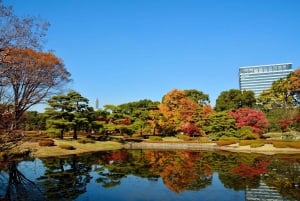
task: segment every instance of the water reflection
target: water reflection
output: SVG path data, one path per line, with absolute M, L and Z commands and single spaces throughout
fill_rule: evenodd
M 17 161 L 10 161 L 4 166 L 2 166 L 1 173 L 1 180 L 0 178 L 1 186 L 0 190 L 2 197 L 1 195 L 1 199 L 6 200 L 39 200 L 41 201 L 46 200 L 40 188 L 37 184 L 26 177 L 17 167 Z
M 37 159 L 33 161 L 26 161 L 15 163 L 15 167 L 22 181 L 32 181 L 41 188 L 45 199 L 50 200 L 93 200 L 97 199 L 106 200 L 257 200 L 261 199 L 286 200 L 300 200 L 300 155 L 280 155 L 272 156 L 253 154 L 241 154 L 225 152 L 209 152 L 203 151 L 199 152 L 179 151 L 119 150 L 117 151 L 108 151 L 85 155 L 60 158 Z M 0 196 L 5 197 L 8 187 L 4 189 L 2 185 L 11 186 L 10 181 L 15 178 L 10 169 L 0 165 L 1 169 L 0 183 L 1 181 Z M 24 176 L 29 175 L 29 179 Z

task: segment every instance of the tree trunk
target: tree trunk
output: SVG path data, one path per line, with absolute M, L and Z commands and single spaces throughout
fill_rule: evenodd
M 141 138 L 143 135 L 143 126 L 141 126 L 140 133 Z
M 153 129 L 153 135 L 156 135 L 156 125 Z
M 60 134 L 60 139 L 63 139 L 64 135 L 64 129 L 61 129 Z
M 75 124 L 73 134 L 73 139 L 77 140 L 77 126 Z

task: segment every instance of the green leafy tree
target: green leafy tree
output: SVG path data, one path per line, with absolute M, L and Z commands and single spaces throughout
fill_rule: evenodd
M 113 133 L 125 134 L 123 133 L 125 130 L 125 133 L 127 129 L 130 129 L 129 126 L 131 123 L 131 116 L 127 114 L 126 114 L 121 110 L 120 106 L 112 105 L 104 105 L 104 110 L 108 113 L 107 117 L 107 121 L 104 125 L 103 127 L 105 131 L 105 134 L 115 134 Z
M 152 132 L 149 132 L 153 135 L 156 135 L 158 133 L 162 133 L 163 129 L 163 122 L 165 122 L 164 119 L 165 119 L 163 115 L 158 108 L 157 108 L 150 110 L 149 115 L 149 119 L 147 121 L 150 126 L 152 130 Z
M 53 96 L 48 102 L 50 107 L 45 109 L 48 116 L 47 127 L 51 130 L 60 130 L 60 138 L 63 138 L 65 130 L 73 129 L 73 138 L 77 140 L 77 131 L 80 125 L 88 125 L 88 120 L 85 113 L 88 109 L 88 99 L 82 97 L 79 93 L 74 91 L 70 91 L 67 95 L 62 94 L 62 95 Z
M 217 99 L 216 102 L 215 110 L 218 111 L 226 111 L 235 110 L 242 107 L 254 107 L 256 100 L 253 91 L 242 91 L 235 89 L 229 89 L 231 90 L 221 92 L 221 93 Z
M 95 111 L 90 115 L 88 116 L 90 124 L 90 129 L 91 127 L 92 132 L 99 132 L 100 134 L 104 134 L 105 132 L 104 125 L 109 122 L 109 121 L 108 117 L 110 113 L 109 112 L 105 110 L 100 109 L 96 111 Z
M 20 126 L 21 129 L 31 131 L 33 130 L 38 131 L 45 130 L 46 128 L 46 116 L 42 113 L 40 113 L 36 111 L 27 111 L 24 116 L 24 120 L 22 122 Z
M 48 100 L 49 107 L 45 109 L 45 113 L 47 116 L 47 132 L 50 134 L 60 134 L 58 135 L 62 140 L 64 136 L 64 132 L 70 128 L 73 124 L 71 121 L 73 115 L 72 114 L 72 108 L 70 104 L 70 99 L 67 95 L 61 94 L 62 95 L 57 95 Z
M 247 91 L 243 91 L 242 94 L 242 101 L 241 103 L 242 107 L 247 107 L 252 108 L 256 106 L 256 100 L 255 95 L 253 91 L 249 91 L 249 90 Z
M 104 110 L 109 114 L 106 117 L 106 121 L 110 123 L 104 126 L 105 129 L 111 133 L 115 132 L 119 132 L 121 134 L 129 134 L 138 133 L 141 135 L 146 132 L 151 132 L 151 125 L 149 122 L 151 119 L 150 111 L 156 109 L 159 102 L 155 102 L 150 100 L 145 99 L 143 100 L 126 103 L 119 105 L 105 105 Z
M 271 87 L 268 89 L 263 91 L 257 99 L 258 102 L 261 108 L 265 111 L 266 111 L 277 108 L 282 108 L 286 109 L 289 108 L 294 107 L 295 103 L 293 96 L 293 94 L 296 94 L 296 92 L 294 93 L 290 90 L 289 89 L 289 82 L 290 76 L 287 76 L 287 78 L 282 78 L 273 82 Z
M 244 126 L 240 128 L 239 128 L 236 133 L 236 137 L 240 139 L 245 140 L 257 139 L 257 135 L 253 132 L 251 127 L 249 126 Z
M 73 91 L 71 91 L 66 95 L 69 97 L 71 108 L 72 113 L 71 120 L 73 127 L 73 138 L 76 139 L 77 139 L 77 132 L 80 127 L 81 126 L 85 127 L 88 126 L 88 121 L 89 123 L 87 116 L 84 114 L 88 112 L 89 108 L 88 104 L 89 100 L 77 92 Z
M 131 128 L 133 129 L 133 132 L 138 133 L 142 136 L 144 132 L 150 132 L 150 126 L 147 121 L 150 119 L 150 113 L 149 115 L 150 110 L 157 107 L 158 103 L 147 99 L 143 99 L 145 100 L 134 101 L 136 102 L 130 102 L 125 104 L 119 105 L 120 108 L 123 113 L 129 115 L 132 122 Z
M 286 108 L 292 105 L 293 104 L 293 100 L 288 90 L 288 82 L 287 78 L 282 78 L 278 80 L 277 80 L 272 83 L 272 87 L 271 87 L 274 93 L 275 98 L 281 102 L 281 106 L 284 108 Z
M 218 139 L 222 137 L 235 137 L 237 128 L 236 127 L 235 119 L 225 111 L 221 111 L 223 112 L 217 112 L 209 114 L 207 117 L 205 125 L 203 126 L 203 130 L 204 130 L 206 134 L 208 134 L 211 138 Z
M 241 91 L 236 89 L 232 89 L 228 91 L 225 91 L 221 92 L 220 96 L 217 98 L 216 103 L 215 110 L 219 112 L 222 111 L 229 110 L 233 110 L 239 108 L 241 105 L 241 99 L 242 99 L 241 95 Z
M 258 104 L 259 108 L 265 111 L 268 111 L 273 109 L 280 108 L 280 103 L 281 101 L 276 99 L 276 98 L 272 89 L 272 88 L 265 90 L 261 93 L 257 99 Z
M 187 97 L 191 98 L 192 99 L 197 103 L 203 106 L 204 105 L 206 105 L 210 103 L 209 95 L 195 89 L 187 89 L 189 90 L 184 90 L 185 93 Z

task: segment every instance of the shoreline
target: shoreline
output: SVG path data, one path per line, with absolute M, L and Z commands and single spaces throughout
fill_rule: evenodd
M 223 146 L 219 146 L 215 143 L 180 143 L 180 144 L 164 142 L 163 143 L 155 142 L 154 143 L 150 142 L 140 142 L 138 143 L 128 143 L 123 146 L 127 149 L 144 149 L 167 150 L 197 150 L 220 151 L 227 151 L 241 153 L 257 153 L 269 155 L 280 154 L 300 154 L 300 149 L 292 148 L 277 148 L 275 147 L 271 144 L 265 144 L 264 146 L 253 148 L 249 145 L 243 146 L 238 145 L 240 144 L 235 144 Z
M 300 149 L 292 148 L 277 148 L 270 144 L 266 144 L 263 146 L 255 148 L 251 148 L 250 145 L 242 146 L 238 144 L 234 144 L 223 146 L 219 146 L 215 143 L 205 143 L 191 142 L 187 143 L 179 142 L 181 143 L 167 142 L 129 142 L 125 144 L 122 144 L 118 142 L 108 141 L 82 144 L 75 141 L 59 140 L 55 140 L 55 146 L 45 147 L 47 146 L 39 146 L 38 142 L 24 142 L 21 146 L 16 149 L 16 151 L 22 152 L 30 150 L 30 156 L 39 158 L 54 157 L 61 157 L 71 155 L 77 155 L 90 153 L 99 151 L 103 151 L 125 149 L 131 150 L 135 149 L 170 150 L 175 150 L 208 151 L 226 151 L 240 153 L 258 153 L 267 155 L 284 154 L 300 154 Z M 62 144 L 68 144 L 73 146 L 76 148 L 73 150 L 69 150 L 63 149 L 58 146 Z

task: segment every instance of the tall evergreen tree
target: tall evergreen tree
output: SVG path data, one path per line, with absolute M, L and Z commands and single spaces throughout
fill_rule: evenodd
M 65 95 L 63 94 L 52 97 L 48 102 L 50 107 L 46 109 L 46 113 L 48 117 L 47 125 L 48 131 L 54 130 L 55 131 L 59 130 L 60 134 L 60 138 L 64 138 L 64 131 L 71 129 L 73 129 L 73 138 L 77 140 L 77 132 L 80 125 L 86 125 L 86 127 L 88 123 L 88 119 L 84 113 L 89 109 L 88 104 L 88 99 L 82 97 L 79 93 L 74 91 L 70 91 L 69 93 Z

